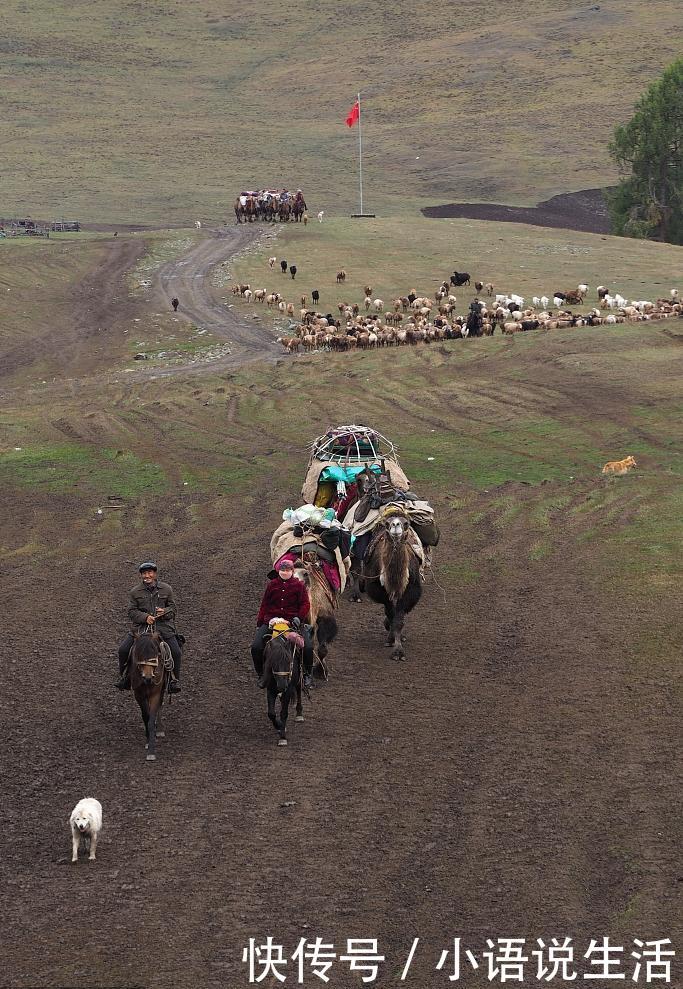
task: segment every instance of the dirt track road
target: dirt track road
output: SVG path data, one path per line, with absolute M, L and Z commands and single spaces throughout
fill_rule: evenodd
M 213 364 L 214 370 L 217 366 L 246 363 L 250 360 L 273 356 L 277 350 L 273 336 L 256 321 L 247 321 L 233 314 L 215 295 L 211 288 L 210 277 L 215 266 L 229 259 L 260 236 L 264 229 L 255 225 L 239 225 L 234 227 L 211 231 L 188 254 L 163 266 L 154 278 L 155 294 L 165 308 L 171 310 L 171 299 L 176 295 L 180 301 L 179 315 L 208 330 L 215 336 L 230 342 L 231 356 Z

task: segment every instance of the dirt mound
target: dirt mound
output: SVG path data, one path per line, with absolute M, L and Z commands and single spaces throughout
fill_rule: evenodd
M 462 218 L 522 223 L 554 228 L 564 228 L 593 233 L 606 234 L 611 231 L 604 193 L 610 190 L 596 188 L 558 195 L 533 207 L 518 207 L 493 204 L 458 203 L 423 208 L 421 212 L 428 218 Z

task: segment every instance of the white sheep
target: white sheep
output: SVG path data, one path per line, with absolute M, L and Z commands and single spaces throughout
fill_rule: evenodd
M 563 300 L 556 296 L 554 296 L 553 299 L 553 303 L 555 307 L 556 308 L 560 308 L 562 305 Z
M 589 289 L 588 285 L 583 283 L 581 283 L 577 286 L 577 290 L 583 295 L 585 295 L 588 293 Z
M 374 300 L 373 304 L 376 312 L 382 312 L 384 309 L 384 301 L 378 298 Z
M 317 217 L 319 222 L 321 223 L 323 222 L 324 210 L 323 212 L 322 210 L 318 212 Z
M 195 225 L 196 229 L 201 229 L 201 227 L 202 225 L 200 220 L 195 220 Z
M 679 291 L 675 288 L 670 290 L 670 295 L 673 300 L 677 300 L 679 296 Z
M 549 298 L 545 295 L 540 297 L 540 304 L 542 309 L 547 309 L 549 304 Z
M 269 267 L 272 269 L 277 261 L 277 257 L 273 256 L 268 258 Z

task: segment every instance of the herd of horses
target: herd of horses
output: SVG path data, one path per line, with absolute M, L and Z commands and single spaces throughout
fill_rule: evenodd
M 264 197 L 256 195 L 244 195 L 237 197 L 234 206 L 234 210 L 237 223 L 261 221 L 268 222 L 287 222 L 291 220 L 295 222 L 301 222 L 307 207 L 302 193 L 298 191 L 293 197 L 284 200 L 274 196 Z
M 403 629 L 406 615 L 419 603 L 423 584 L 422 562 L 414 550 L 417 537 L 406 512 L 394 507 L 385 517 L 381 513 L 374 530 L 356 539 L 351 550 L 349 571 L 350 601 L 360 603 L 362 593 L 384 609 L 384 624 L 393 661 L 405 660 Z M 309 691 L 304 682 L 302 656 L 303 641 L 294 623 L 267 641 L 264 651 L 263 681 L 267 690 L 268 717 L 278 735 L 278 745 L 287 745 L 286 729 L 290 704 L 296 702 L 296 721 L 303 721 L 302 695 Z M 130 663 L 131 688 L 142 714 L 147 740 L 147 761 L 156 759 L 156 738 L 162 737 L 160 712 L 170 681 L 172 665 L 168 648 L 157 633 L 146 632 L 135 636 Z M 338 630 L 336 615 L 341 595 L 330 586 L 316 553 L 305 552 L 302 538 L 302 554 L 295 564 L 294 576 L 304 582 L 308 589 L 310 604 L 310 622 L 316 660 L 316 675 L 327 678 L 326 656 Z M 379 498 L 379 477 L 367 467 L 357 478 L 358 498 Z

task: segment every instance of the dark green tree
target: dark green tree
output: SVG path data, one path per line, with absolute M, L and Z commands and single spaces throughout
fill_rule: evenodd
M 621 178 L 616 190 L 607 198 L 614 233 L 627 236 L 656 239 L 683 245 L 683 59 L 679 59 L 666 69 L 660 78 L 649 87 L 636 106 L 636 112 L 629 122 L 616 128 L 609 150 L 620 170 Z

